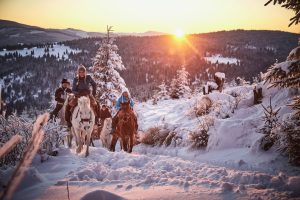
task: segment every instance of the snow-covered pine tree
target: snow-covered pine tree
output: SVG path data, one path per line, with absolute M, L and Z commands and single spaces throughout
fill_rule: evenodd
M 165 83 L 164 80 L 160 86 L 159 84 L 158 88 L 161 90 L 157 93 L 157 98 L 160 99 L 167 99 L 169 97 L 168 92 L 168 87 Z
M 186 70 L 185 67 L 183 67 L 179 70 L 177 70 L 177 74 L 175 78 L 172 79 L 170 87 L 170 91 L 169 91 L 171 98 L 178 98 L 182 97 L 191 93 L 191 90 L 189 86 L 189 80 L 188 78 L 189 74 Z
M 278 86 L 284 88 L 293 88 L 297 89 L 300 88 L 300 46 L 298 46 L 298 47 L 292 50 L 288 56 L 286 61 L 280 63 L 276 63 L 270 67 L 265 75 L 265 82 L 267 82 L 271 83 L 270 87 L 276 87 Z M 293 109 L 295 109 L 295 115 L 299 116 L 300 118 L 300 96 L 295 96 L 294 101 L 290 104 Z
M 103 38 L 99 48 L 97 51 L 96 55 L 93 60 L 93 77 L 97 85 L 96 99 L 100 101 L 100 103 L 105 104 L 109 107 L 112 108 L 114 104 L 113 102 L 117 99 L 117 97 L 121 95 L 122 90 L 127 89 L 125 83 L 123 79 L 120 75 L 118 71 L 125 70 L 122 60 L 121 56 L 117 54 L 118 48 L 114 43 L 114 39 L 109 37 L 110 32 L 112 27 L 107 27 L 107 37 Z
M 300 45 L 298 47 L 292 50 L 288 56 L 286 61 L 280 63 L 276 63 L 270 67 L 265 75 L 265 82 L 271 83 L 270 87 L 292 88 L 299 90 L 300 84 Z M 292 116 L 285 121 L 288 126 L 283 125 L 281 130 L 283 134 L 280 135 L 282 141 L 286 142 L 281 142 L 280 147 L 289 157 L 289 161 L 298 165 L 300 165 L 300 146 L 298 145 L 300 140 L 300 123 L 299 125 L 300 117 L 300 95 L 294 97 L 293 101 L 289 104 L 295 111 Z

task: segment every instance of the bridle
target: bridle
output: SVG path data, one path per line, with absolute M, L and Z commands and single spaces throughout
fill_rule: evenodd
M 81 123 L 86 122 L 91 123 L 92 119 L 91 120 L 92 116 L 92 112 L 91 114 L 92 111 L 90 111 L 90 118 L 81 118 L 80 122 L 79 123 L 83 124 Z M 81 112 L 80 111 L 80 106 L 78 110 L 75 118 L 78 118 L 78 116 Z

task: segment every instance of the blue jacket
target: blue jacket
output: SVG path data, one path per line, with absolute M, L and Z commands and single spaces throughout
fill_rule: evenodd
M 90 94 L 90 86 L 92 86 L 93 90 L 93 95 L 97 94 L 96 93 L 96 84 L 95 82 L 90 75 L 86 75 L 86 77 L 84 78 L 80 78 L 77 76 L 74 78 L 73 83 L 72 91 L 75 95 L 77 94 L 86 95 Z
M 116 106 L 117 111 L 119 111 L 121 107 L 121 103 L 124 103 L 130 101 L 130 105 L 132 109 L 134 105 L 134 104 L 133 100 L 131 98 L 127 98 L 127 97 L 122 96 L 120 97 L 119 97 L 117 101 Z

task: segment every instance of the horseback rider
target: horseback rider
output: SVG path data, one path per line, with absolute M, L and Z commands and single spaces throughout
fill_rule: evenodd
M 118 119 L 118 115 L 121 108 L 121 104 L 124 103 L 128 103 L 129 101 L 130 105 L 130 106 L 133 112 L 133 110 L 134 102 L 130 96 L 129 97 L 129 93 L 127 89 L 126 89 L 122 91 L 122 94 L 118 99 L 116 103 L 116 107 L 115 105 L 117 111 L 116 115 L 113 117 L 112 122 L 112 129 L 111 134 L 113 134 L 115 132 L 116 128 L 117 125 L 119 120 Z M 135 115 L 134 114 L 136 125 L 136 131 L 137 129 L 137 119 Z
M 79 65 L 78 68 L 77 72 L 77 76 L 74 78 L 73 83 L 72 91 L 75 95 L 75 98 L 72 100 L 70 102 L 67 106 L 65 116 L 66 122 L 67 120 L 68 127 L 72 127 L 71 121 L 71 117 L 72 109 L 76 107 L 78 100 L 79 97 L 85 96 L 89 97 L 91 106 L 94 111 L 95 115 L 97 114 L 96 110 L 97 106 L 97 103 L 94 97 L 96 94 L 96 84 L 92 77 L 86 73 L 86 69 L 83 65 Z M 91 93 L 90 86 L 92 86 L 92 96 Z
M 61 87 L 57 88 L 55 92 L 55 101 L 57 102 L 56 105 L 55 109 L 50 113 L 50 119 L 56 118 L 58 114 L 58 113 L 62 108 L 64 104 L 67 94 L 68 93 L 72 93 L 72 90 L 70 88 L 70 83 L 67 79 L 63 78 L 61 82 Z
M 112 117 L 110 112 L 108 108 L 104 103 L 101 108 L 98 113 L 99 113 L 99 117 L 101 121 L 101 124 L 103 124 L 103 123 L 106 118 L 110 118 Z

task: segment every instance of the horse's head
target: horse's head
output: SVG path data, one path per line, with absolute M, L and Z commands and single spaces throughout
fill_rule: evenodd
M 90 99 L 87 97 L 83 96 L 79 98 L 78 101 L 78 106 L 83 109 L 90 108 Z
M 130 102 L 128 101 L 129 102 L 125 102 L 121 103 L 121 110 L 122 110 L 126 112 L 130 109 Z
M 92 117 L 93 117 L 91 108 L 90 107 L 90 99 L 87 97 L 83 96 L 78 99 L 79 113 L 80 123 L 85 130 L 90 129 L 91 127 L 91 121 L 93 120 Z

